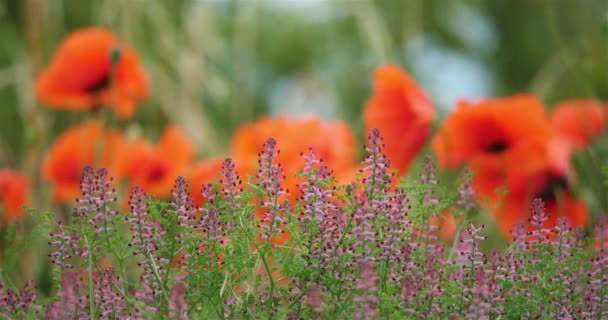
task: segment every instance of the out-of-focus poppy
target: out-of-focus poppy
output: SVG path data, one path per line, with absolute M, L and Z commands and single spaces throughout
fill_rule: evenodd
M 258 155 L 265 140 L 271 136 L 277 140 L 277 148 L 280 152 L 276 159 L 283 167 L 286 178 L 284 187 L 294 194 L 298 180 L 295 175 L 306 164 L 300 154 L 312 148 L 317 158 L 322 159 L 329 169 L 334 170 L 336 177 L 353 166 L 356 157 L 355 138 L 353 131 L 346 123 L 340 121 L 324 122 L 316 118 L 295 119 L 283 118 L 273 118 L 263 117 L 256 122 L 244 125 L 236 132 L 232 139 L 232 154 L 243 163 L 243 168 L 257 168 Z M 241 174 L 251 174 L 251 172 L 244 172 Z
M 556 222 L 558 217 L 565 216 L 572 227 L 586 226 L 588 222 L 588 209 L 585 202 L 575 197 L 570 189 L 570 183 L 565 176 L 554 175 L 554 173 L 546 172 L 537 177 L 532 177 L 528 180 L 534 182 L 526 186 L 508 187 L 509 192 L 500 203 L 496 204 L 490 211 L 497 223 L 498 227 L 505 237 L 510 237 L 511 231 L 515 224 L 521 222 L 528 222 L 531 216 L 531 206 L 534 199 L 539 198 L 544 201 L 546 212 L 549 218 L 544 224 L 544 228 L 551 228 Z
M 212 158 L 208 159 L 205 159 L 195 163 L 189 171 L 188 178 L 189 188 L 189 192 L 194 202 L 197 206 L 201 206 L 205 201 L 201 193 L 201 189 L 202 185 L 217 182 L 220 176 L 222 167 L 223 158 Z
M 222 165 L 225 159 L 226 158 L 212 158 L 199 161 L 193 165 L 188 174 L 189 190 L 192 198 L 196 205 L 200 206 L 205 202 L 201 193 L 201 188 L 203 184 L 213 184 L 218 182 L 222 177 Z M 256 168 L 249 168 L 245 167 L 245 164 L 251 164 L 247 162 L 232 158 L 233 162 L 235 165 L 235 170 L 244 181 L 247 177 L 242 174 L 252 173 Z
M 606 124 L 606 110 L 608 106 L 598 101 L 590 100 L 567 100 L 560 103 L 553 108 L 551 115 L 551 124 L 556 133 L 571 143 L 577 148 L 585 148 L 592 140 L 603 132 Z
M 553 127 L 541 102 L 531 95 L 516 95 L 508 98 L 494 99 L 484 99 L 476 103 L 461 101 L 456 110 L 451 113 L 442 125 L 432 144 L 441 166 L 448 168 L 453 168 L 467 163 L 474 172 L 472 183 L 477 200 L 488 209 L 496 220 L 500 231 L 508 237 L 514 224 L 531 218 L 530 209 L 533 199 L 540 198 L 545 202 L 547 212 L 551 217 L 546 223 L 549 228 L 559 216 L 565 216 L 573 226 L 585 225 L 587 221 L 587 206 L 572 193 L 570 159 L 573 144 Z M 504 188 L 505 193 L 496 192 L 500 188 Z
M 132 141 L 126 143 L 126 151 L 120 162 L 121 171 L 131 184 L 142 187 L 147 193 L 152 194 L 160 198 L 165 198 L 169 196 L 174 181 L 177 176 L 184 175 L 194 156 L 194 147 L 181 130 L 174 126 L 170 126 L 165 129 L 157 146 L 144 139 Z
M 356 153 L 355 144 L 355 138 L 351 128 L 345 123 L 340 121 L 324 122 L 317 118 L 305 118 L 299 119 L 263 117 L 254 123 L 243 125 L 234 135 L 232 141 L 232 155 L 243 162 L 243 167 L 257 169 L 258 156 L 267 138 L 271 137 L 276 139 L 279 152 L 276 161 L 282 165 L 285 177 L 283 188 L 288 190 L 288 198 L 292 200 L 299 196 L 297 185 L 302 180 L 297 177 L 297 172 L 303 168 L 305 163 L 300 154 L 312 148 L 317 158 L 322 159 L 327 166 L 334 171 L 335 176 L 341 175 L 341 170 L 349 170 L 355 162 Z M 273 235 L 270 241 L 279 245 L 283 244 L 291 235 L 287 232 Z M 259 207 L 255 215 L 256 219 L 260 220 L 264 219 L 264 211 Z M 243 175 L 255 173 L 251 172 L 241 173 Z
M 453 241 L 455 236 L 456 236 L 458 225 L 461 219 L 457 220 L 449 209 L 445 209 L 443 213 L 433 216 L 429 220 L 430 225 L 438 227 L 438 233 L 440 240 L 448 243 Z
M 22 173 L 12 169 L 4 168 L 0 170 L 0 207 L 2 207 L 2 219 L 4 222 L 16 220 L 24 216 L 25 214 L 21 208 L 29 202 L 29 178 Z
M 385 65 L 378 68 L 375 72 L 373 93 L 366 105 L 364 111 L 364 120 L 366 133 L 374 128 L 378 128 L 383 136 L 385 145 L 385 152 L 391 160 L 391 167 L 399 171 L 400 176 L 405 173 L 424 145 L 430 134 L 432 123 L 436 114 L 430 98 L 426 94 L 405 71 L 395 65 Z
M 99 121 L 90 121 L 68 129 L 57 138 L 44 159 L 42 166 L 42 177 L 54 185 L 54 200 L 61 202 L 70 202 L 80 195 L 79 181 L 81 172 L 86 165 L 106 167 L 114 178 L 119 177 L 117 160 L 123 145 L 123 135 L 116 131 L 105 130 Z
M 432 147 L 438 158 L 440 166 L 448 168 L 454 168 L 469 161 L 474 172 L 476 163 L 483 163 L 486 167 L 491 165 L 497 168 L 504 168 L 511 172 L 533 172 L 545 166 L 549 160 L 547 146 L 552 132 L 543 105 L 535 96 L 521 94 L 506 98 L 490 99 L 483 99 L 477 102 L 460 101 L 454 111 L 450 113 L 442 125 L 433 140 Z
M 506 185 L 512 185 L 512 180 L 525 180 L 529 176 L 553 166 L 562 168 L 567 166 L 568 156 L 563 153 L 563 149 L 555 148 L 554 137 L 543 105 L 535 96 L 521 94 L 506 98 L 483 99 L 475 103 L 461 100 L 455 110 L 448 115 L 432 142 L 432 146 L 438 158 L 440 166 L 447 168 L 454 168 L 467 163 L 475 173 L 472 182 L 481 203 L 488 200 L 495 202 L 498 198 L 497 189 Z
M 46 69 L 39 74 L 36 80 L 36 93 L 41 102 L 52 108 L 62 110 L 80 111 L 103 106 L 113 107 L 120 118 L 125 119 L 132 117 L 136 110 L 137 102 L 146 98 L 148 94 L 146 77 L 135 51 L 131 48 L 121 39 L 109 31 L 95 27 L 90 27 L 77 30 L 68 35 L 59 46 Z

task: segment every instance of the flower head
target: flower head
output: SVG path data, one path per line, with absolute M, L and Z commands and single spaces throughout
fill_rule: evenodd
M 469 162 L 475 172 L 480 165 L 500 169 L 507 169 L 510 173 L 517 172 L 529 172 L 545 166 L 549 158 L 547 143 L 551 137 L 551 129 L 542 103 L 535 96 L 525 95 L 516 95 L 508 98 L 484 99 L 477 102 L 460 101 L 454 111 L 448 115 L 432 142 L 432 146 L 442 167 L 453 168 Z
M 24 213 L 21 208 L 29 202 L 29 181 L 28 177 L 18 171 L 6 168 L 7 169 L 0 169 L 0 204 L 2 215 L 2 220 L 6 221 L 10 221 L 18 219 L 24 216 Z
M 58 47 L 46 69 L 39 74 L 36 80 L 36 94 L 41 101 L 48 106 L 55 109 L 77 111 L 86 110 L 102 106 L 113 107 L 120 118 L 125 119 L 132 117 L 136 110 L 136 103 L 148 96 L 147 80 L 136 53 L 121 39 L 109 31 L 95 27 L 90 27 L 77 30 L 68 35 Z
M 113 176 L 118 176 L 117 167 L 117 160 L 123 146 L 123 139 L 121 134 L 115 131 L 105 130 L 100 122 L 94 121 L 89 121 L 71 128 L 62 133 L 55 141 L 46 155 L 42 165 L 42 177 L 54 185 L 54 200 L 62 202 L 71 201 L 80 195 L 79 185 L 80 173 L 86 165 L 106 167 Z
M 376 69 L 375 73 L 373 94 L 365 105 L 364 116 L 365 129 L 367 133 L 373 128 L 379 128 L 385 140 L 385 151 L 389 157 L 393 168 L 399 170 L 400 175 L 405 173 L 411 163 L 417 156 L 430 134 L 432 123 L 435 117 L 435 111 L 431 101 L 427 95 L 404 70 L 395 65 L 385 65 Z
M 590 100 L 567 100 L 560 103 L 553 108 L 551 115 L 551 125 L 557 134 L 565 139 L 576 147 L 582 148 L 588 145 L 592 140 L 603 132 L 606 124 L 606 110 L 608 106 L 598 101 Z
M 121 171 L 128 180 L 134 185 L 140 186 L 149 193 L 162 198 L 166 198 L 169 196 L 175 177 L 184 174 L 191 162 L 194 156 L 194 147 L 181 130 L 176 127 L 170 126 L 165 129 L 157 146 L 144 139 L 127 142 L 126 147 L 129 152 L 125 154 L 120 163 Z
M 312 147 L 317 156 L 322 159 L 327 166 L 335 170 L 345 170 L 351 167 L 355 162 L 356 153 L 355 144 L 355 137 L 351 128 L 345 123 L 340 121 L 324 122 L 316 118 L 304 118 L 300 119 L 288 118 L 272 118 L 264 117 L 255 122 L 244 125 L 235 133 L 232 139 L 232 154 L 245 169 L 256 168 L 259 146 L 263 144 L 268 137 L 274 137 L 281 152 L 277 157 L 277 162 L 282 164 L 286 177 L 285 185 L 287 190 L 295 190 L 299 179 L 296 178 L 296 174 L 305 163 L 299 155 Z M 239 172 L 245 176 L 253 172 Z M 336 176 L 341 173 L 337 171 Z
M 196 205 L 201 206 L 205 200 L 200 192 L 202 185 L 210 184 L 214 184 L 220 181 L 222 177 L 222 173 L 226 168 L 226 163 L 224 158 L 210 158 L 199 161 L 193 165 L 191 169 L 189 170 L 188 179 L 190 187 L 190 193 Z M 239 159 L 234 159 L 230 158 L 230 165 L 231 167 L 230 172 L 246 173 L 254 171 L 250 163 Z M 228 183 L 236 183 L 236 181 L 232 181 Z M 249 168 L 245 166 L 249 164 Z
M 529 178 L 530 183 L 526 184 L 515 184 L 507 185 L 508 194 L 491 208 L 490 212 L 497 223 L 500 231 L 506 236 L 510 236 L 510 232 L 517 223 L 530 221 L 528 230 L 541 228 L 548 229 L 556 224 L 558 218 L 565 217 L 570 225 L 574 227 L 582 226 L 586 226 L 588 222 L 588 208 L 586 203 L 577 197 L 572 191 L 572 183 L 564 176 L 556 175 L 551 172 L 543 172 Z M 533 216 L 530 209 L 532 207 L 534 199 L 542 200 L 544 204 L 544 211 L 548 217 L 539 222 L 538 220 L 531 220 Z

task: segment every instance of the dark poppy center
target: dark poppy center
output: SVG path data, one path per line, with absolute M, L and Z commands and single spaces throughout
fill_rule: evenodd
M 486 147 L 486 151 L 490 153 L 494 153 L 495 154 L 504 152 L 508 147 L 507 141 L 499 140 L 494 142 L 493 142 Z
M 108 88 L 110 84 L 110 76 L 111 75 L 107 74 L 102 77 L 96 81 L 85 88 L 85 92 L 92 94 L 98 93 Z
M 536 193 L 535 198 L 540 198 L 546 201 L 551 201 L 556 199 L 556 193 L 561 191 L 565 191 L 569 189 L 569 185 L 567 180 L 565 176 L 551 175 L 547 181 L 544 186 L 540 191 Z
M 167 171 L 165 167 L 161 165 L 157 165 L 159 166 L 154 166 L 149 172 L 147 176 L 147 181 L 152 183 L 157 182 L 163 179 L 166 175 Z

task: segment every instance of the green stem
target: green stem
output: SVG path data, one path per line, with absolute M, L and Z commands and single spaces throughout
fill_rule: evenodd
M 459 225 L 457 229 L 452 243 L 450 252 L 448 254 L 447 261 L 451 261 L 451 260 L 453 257 L 460 239 L 460 235 L 463 227 Z
M 95 314 L 94 288 L 93 273 L 93 269 L 94 265 L 93 260 L 93 249 L 90 243 L 86 234 L 85 234 L 84 238 L 88 251 L 88 265 L 89 299 L 89 318 L 92 320 L 96 319 Z
M 269 296 L 267 302 L 267 307 L 269 311 L 271 310 L 275 284 L 272 274 L 266 259 L 265 254 L 260 254 L 260 257 L 262 261 L 270 282 Z M 270 316 L 271 320 L 273 318 L 273 314 L 271 313 L 270 312 Z
M 152 265 L 152 270 L 155 277 L 159 284 L 163 297 L 167 303 L 170 300 L 166 289 L 163 284 L 164 284 L 160 275 L 158 271 L 158 267 L 155 262 L 154 257 L 148 251 L 147 256 L 148 259 Z
M 126 293 L 128 292 L 127 281 L 127 274 L 124 262 L 124 259 L 118 259 L 119 267 L 121 271 L 122 277 L 122 283 L 124 292 Z M 130 304 L 129 300 L 125 296 L 126 307 L 127 313 L 130 314 Z

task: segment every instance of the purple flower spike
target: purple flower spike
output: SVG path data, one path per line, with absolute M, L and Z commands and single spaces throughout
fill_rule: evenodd
M 223 200 L 234 210 L 238 210 L 240 207 L 239 199 L 243 190 L 242 187 L 242 181 L 238 173 L 235 169 L 235 164 L 231 158 L 226 158 L 222 165 L 222 174 L 223 178 L 219 180 L 222 187 L 222 191 L 224 198 Z
M 51 253 L 47 256 L 51 259 L 50 262 L 58 266 L 62 269 L 69 269 L 75 267 L 68 262 L 72 257 L 70 253 L 71 251 L 71 246 L 73 242 L 73 237 L 66 234 L 62 223 L 60 221 L 58 224 L 58 231 L 55 233 L 51 233 L 50 236 L 52 240 L 48 242 L 48 245 L 53 246 L 58 246 L 57 251 Z
M 259 155 L 259 168 L 257 176 L 259 180 L 258 186 L 265 191 L 266 195 L 262 205 L 264 209 L 264 218 L 259 226 L 263 230 L 262 239 L 269 240 L 276 234 L 283 233 L 282 227 L 286 221 L 284 217 L 285 213 L 289 211 L 289 205 L 287 201 L 281 202 L 288 193 L 281 186 L 285 178 L 281 164 L 274 163 L 279 152 L 275 150 L 276 146 L 276 142 L 273 138 L 269 138 L 263 146 L 263 150 Z
M 531 211 L 531 217 L 529 220 L 530 225 L 532 226 L 532 230 L 529 234 L 531 237 L 533 243 L 549 243 L 550 234 L 552 230 L 544 228 L 544 224 L 550 217 L 546 215 L 546 211 L 543 200 L 539 198 L 533 200 Z
M 108 177 L 108 173 L 106 169 L 101 168 L 95 173 L 91 166 L 86 166 L 82 174 L 80 185 L 82 192 L 82 196 L 75 201 L 80 205 L 74 211 L 74 217 L 78 218 L 79 223 L 87 223 L 91 224 L 97 233 L 103 233 L 112 230 L 113 226 L 109 221 L 111 221 L 110 216 L 118 214 L 118 211 L 111 209 L 112 204 L 116 202 L 115 189 L 111 187 L 113 179 Z
M 188 312 L 188 305 L 186 301 L 186 296 L 187 288 L 184 282 L 178 281 L 174 286 L 171 293 L 169 304 L 169 312 L 168 319 L 176 319 L 185 320 L 189 319 Z
M 188 185 L 183 177 L 180 176 L 176 178 L 174 186 L 171 191 L 172 193 L 173 199 L 170 205 L 172 209 L 176 212 L 179 222 L 180 226 L 186 226 L 190 225 L 192 221 L 194 221 L 197 210 L 191 197 L 188 191 Z
M 376 310 L 379 301 L 377 295 L 378 289 L 377 284 L 379 279 L 374 272 L 374 267 L 371 265 L 364 265 L 362 268 L 359 280 L 356 286 L 359 291 L 360 295 L 353 298 L 353 301 L 360 304 L 358 308 L 354 312 L 354 319 L 365 320 L 377 319 Z
M 373 194 L 386 190 L 390 187 L 392 180 L 392 176 L 389 172 L 390 166 L 390 161 L 387 155 L 382 153 L 384 147 L 383 140 L 378 129 L 375 128 L 368 134 L 369 146 L 364 147 L 367 153 L 367 156 L 363 162 L 366 166 L 359 171 L 364 174 L 363 180 L 362 181 L 366 189 L 366 193 Z
M 420 175 L 421 183 L 429 187 L 436 185 L 439 183 L 436 177 L 436 168 L 434 163 L 432 157 L 427 155 L 424 160 L 424 165 L 422 173 Z M 439 199 L 433 196 L 433 190 L 428 189 L 425 193 L 424 202 L 425 205 L 431 205 L 439 203 Z

